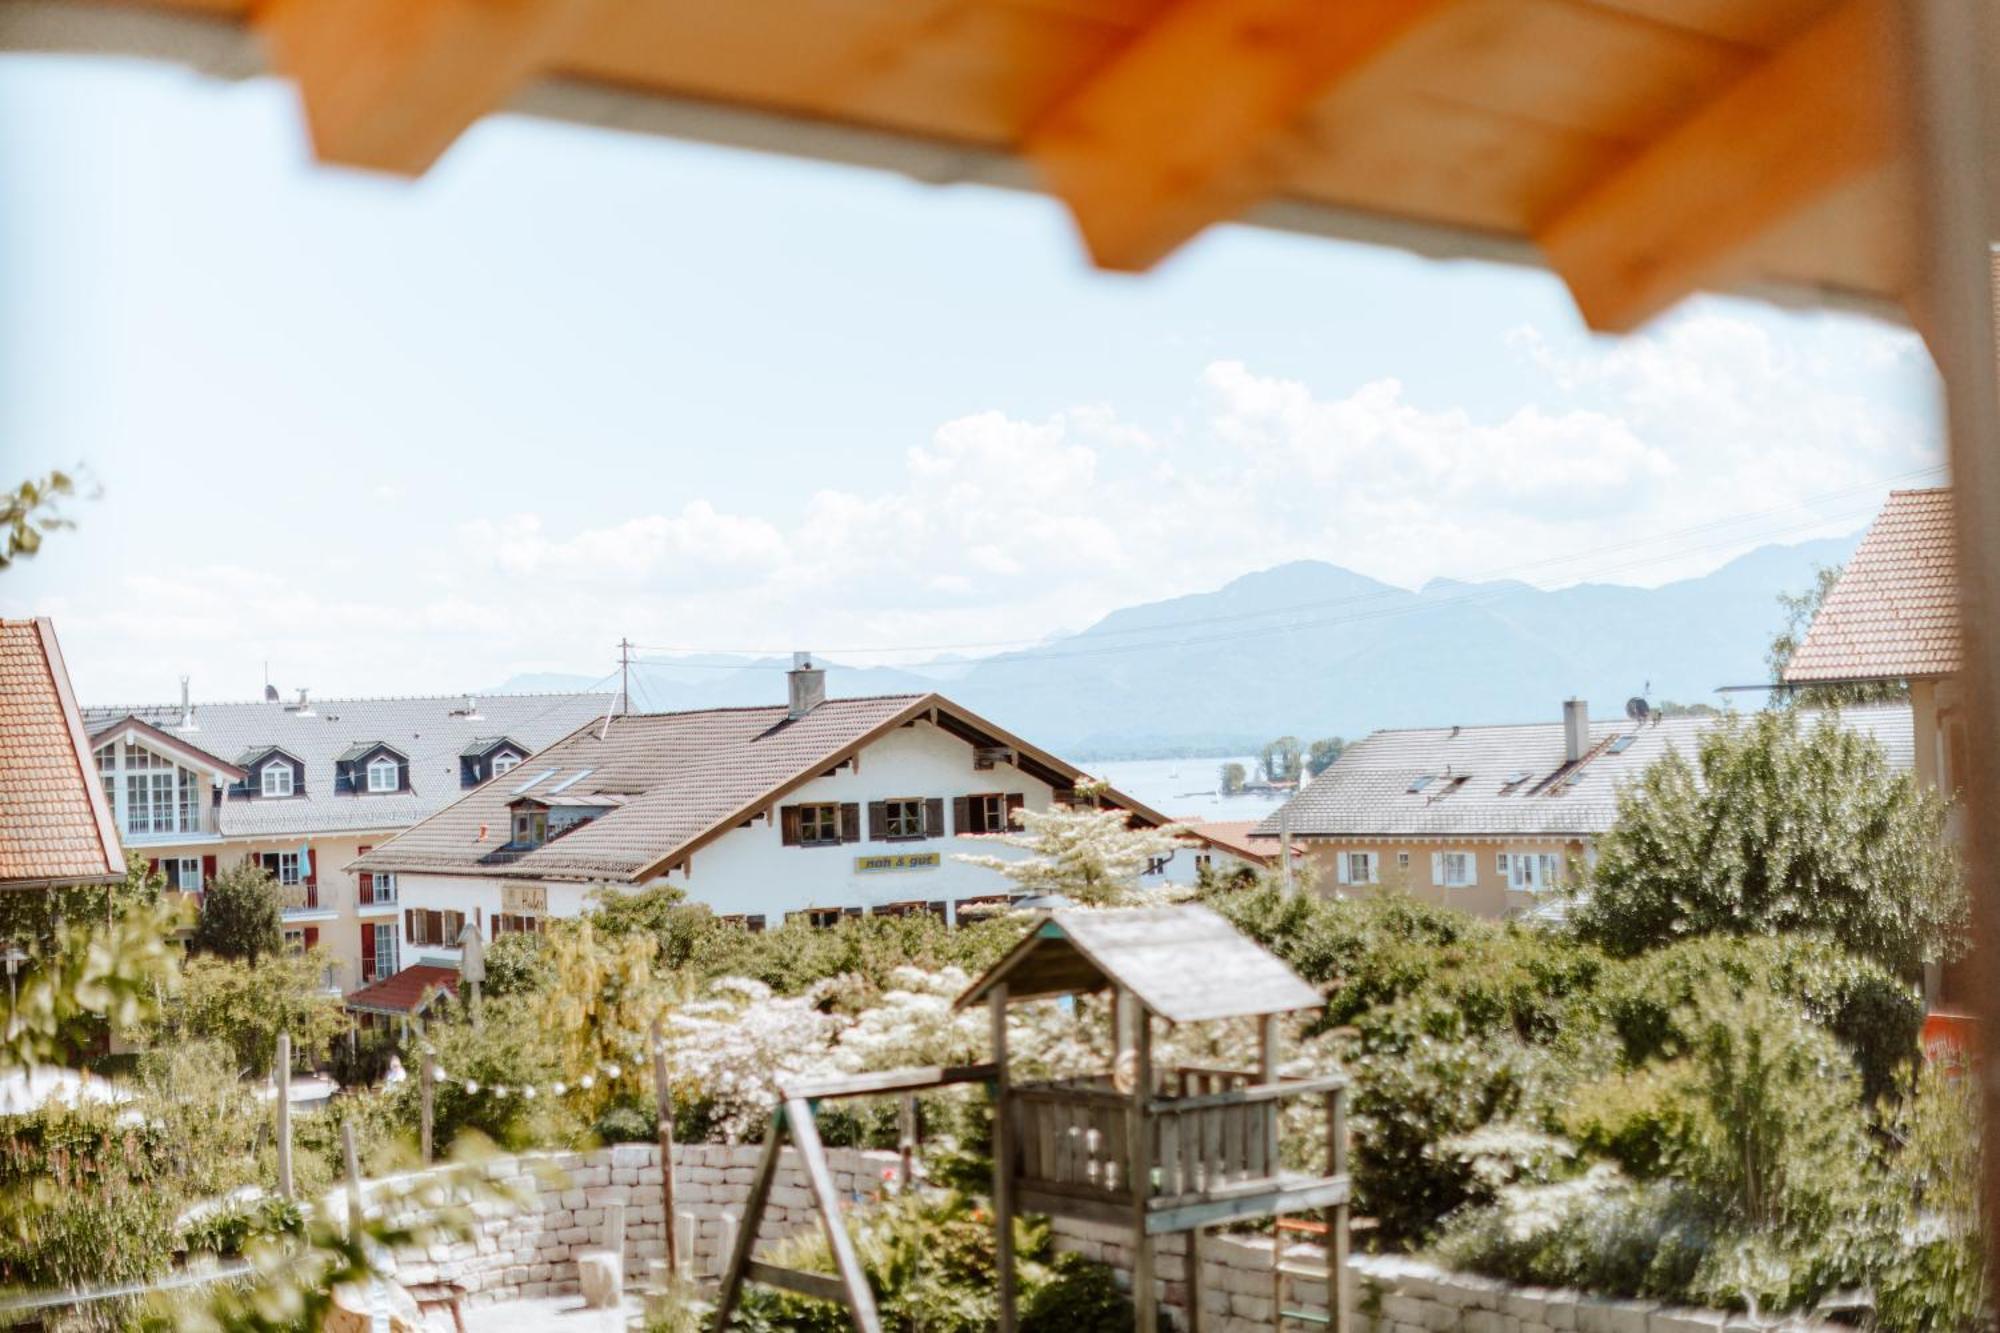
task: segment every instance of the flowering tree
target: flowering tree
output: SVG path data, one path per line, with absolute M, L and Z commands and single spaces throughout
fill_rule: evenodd
M 987 855 L 960 855 L 955 859 L 997 871 L 1024 893 L 1064 896 L 1081 905 L 1110 907 L 1139 904 L 1154 898 L 1139 882 L 1149 863 L 1190 845 L 1181 838 L 1181 827 L 1133 828 L 1127 811 L 1060 807 L 1044 811 L 1016 810 L 1013 815 L 1023 831 L 995 836 L 994 841 L 1032 853 L 1026 857 L 1012 859 Z
M 557 1037 L 561 1069 L 593 1114 L 626 1093 L 635 1096 L 650 1083 L 649 1031 L 652 1021 L 664 1012 L 671 997 L 652 967 L 659 946 L 653 936 L 635 932 L 606 938 L 595 931 L 588 918 L 566 923 L 549 935 L 545 956 L 554 981 L 546 995 L 550 1023 Z
M 841 1070 L 860 1072 L 913 1066 L 967 1064 L 987 1058 L 989 1039 L 985 1010 L 956 1011 L 952 1002 L 970 986 L 970 976 L 958 967 L 947 967 L 935 973 L 905 966 L 891 973 L 891 987 L 850 1026 L 840 1032 L 831 1057 Z
M 833 1072 L 830 1044 L 850 1020 L 821 1011 L 824 985 L 792 997 L 777 996 L 763 983 L 740 977 L 724 977 L 710 984 L 710 997 L 681 1005 L 672 1015 L 665 1032 L 669 1064 L 678 1083 L 710 1104 L 717 1130 L 730 1143 L 748 1138 L 778 1100 L 781 1083 L 809 1073 Z

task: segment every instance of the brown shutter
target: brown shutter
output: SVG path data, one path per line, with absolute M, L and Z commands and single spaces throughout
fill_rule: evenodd
M 869 841 L 882 841 L 887 837 L 886 820 L 886 801 L 873 801 L 868 803 L 868 813 L 867 817 L 868 837 Z
M 781 843 L 785 846 L 798 846 L 801 840 L 799 806 L 789 805 L 780 808 Z
M 840 840 L 844 843 L 859 842 L 861 835 L 861 819 L 859 803 L 842 803 L 839 808 L 840 816 Z
M 148 860 L 148 878 L 158 877 L 161 873 L 161 861 L 157 858 L 152 858 Z
M 944 803 L 942 798 L 927 798 L 924 803 L 924 823 L 923 828 L 924 836 L 928 838 L 941 837 L 945 835 L 944 817 Z
M 1016 827 L 1013 817 L 1013 813 L 1024 808 L 1025 802 L 1025 795 L 1017 793 L 1009 793 L 1005 798 L 1006 823 L 1008 830 Z
M 970 798 L 963 796 L 953 798 L 953 831 L 960 836 L 974 831 L 970 828 Z
M 363 923 L 360 928 L 361 934 L 360 947 L 361 969 L 361 979 L 363 983 L 374 981 L 376 968 L 374 926 L 370 923 Z
M 404 936 L 407 943 L 414 945 L 418 943 L 416 927 L 416 914 L 415 909 L 406 908 L 405 915 L 405 929 Z
M 218 873 L 217 858 L 214 854 L 202 856 L 202 868 L 203 884 L 204 890 Z
M 373 905 L 373 887 L 374 877 L 372 872 L 359 872 L 357 877 L 358 881 L 358 902 L 362 905 Z

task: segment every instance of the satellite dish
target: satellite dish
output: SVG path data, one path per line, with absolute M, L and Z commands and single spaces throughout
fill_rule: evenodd
M 1628 718 L 1636 722 L 1644 722 L 1650 716 L 1651 710 L 1646 698 L 1635 696 L 1626 701 L 1625 712 Z

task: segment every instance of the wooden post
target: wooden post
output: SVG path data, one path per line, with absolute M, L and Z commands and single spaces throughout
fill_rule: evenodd
M 995 1069 L 993 1085 L 993 1203 L 996 1231 L 996 1262 L 999 1304 L 999 1333 L 1014 1333 L 1016 1326 L 1016 1283 L 1013 1226 L 1013 1135 L 1011 1121 L 1013 1108 L 1009 1092 L 1006 1016 L 1009 989 L 1003 981 L 990 988 L 989 1001 L 992 1059 Z
M 913 1183 L 914 1153 L 917 1140 L 917 1105 L 914 1093 L 905 1093 L 899 1098 L 898 1115 L 899 1186 L 904 1191 L 910 1190 Z
M 853 1242 L 845 1228 L 840 1203 L 810 1103 L 802 1099 L 788 1097 L 785 1106 L 790 1132 L 807 1175 L 809 1188 L 817 1204 L 823 1231 L 856 1333 L 881 1333 L 878 1312 Z
M 781 1106 L 773 1112 L 760 1162 L 729 1250 L 730 1256 L 718 1294 L 713 1328 L 716 1333 L 726 1333 L 750 1268 L 760 1222 L 780 1161 L 786 1135 L 786 1110 Z
M 1328 1266 L 1327 1294 L 1332 1333 L 1350 1333 L 1350 1313 L 1346 1296 L 1348 1286 L 1349 1208 L 1345 1199 L 1326 1211 Z M 1336 1089 L 1326 1094 L 1328 1129 L 1329 1174 L 1344 1179 L 1348 1176 L 1348 1141 L 1344 1089 Z
M 1184 1280 L 1186 1288 L 1186 1326 L 1189 1333 L 1200 1333 L 1204 1326 L 1203 1293 L 1203 1272 L 1205 1229 L 1197 1225 L 1187 1233 Z
M 294 1199 L 292 1152 L 290 1085 L 291 1041 L 288 1033 L 279 1033 L 275 1058 L 278 1187 L 280 1196 L 287 1201 Z
M 1261 1084 L 1269 1084 L 1278 1081 L 1280 1058 L 1279 1045 L 1280 1041 L 1279 1016 L 1275 1014 L 1267 1014 L 1259 1017 L 1259 1075 Z
M 342 1145 L 348 1184 L 349 1206 L 349 1239 L 357 1239 L 361 1236 L 363 1221 L 363 1206 L 357 1148 L 351 1121 L 343 1121 L 341 1128 Z
M 436 1079 L 436 1068 L 435 1057 L 426 1049 L 422 1055 L 420 1065 L 420 1123 L 421 1161 L 424 1166 L 432 1165 L 434 1158 L 434 1102 Z
M 682 1259 L 677 1231 L 677 1213 L 675 1203 L 675 1183 L 673 1113 L 662 1020 L 657 1016 L 650 1027 L 657 1114 L 657 1131 L 662 1177 L 663 1231 L 668 1272 L 675 1280 L 682 1276 Z
M 1912 61 L 1912 118 L 1917 146 L 1920 278 L 1915 311 L 1943 381 L 1955 524 L 1958 592 L 1963 630 L 1962 667 L 1956 678 L 1964 694 L 1968 768 L 1960 789 L 1966 806 L 1966 875 L 1971 897 L 1973 952 L 1963 971 L 1973 984 L 1983 1067 L 1983 1194 L 1989 1264 L 2000 1258 L 2000 1099 L 2000 1047 L 2000 974 L 1993 962 L 2000 954 L 2000 386 L 1997 382 L 1991 247 L 2000 223 L 1994 156 L 2000 145 L 2000 98 L 1993 86 L 1992 67 L 2000 26 L 1985 0 L 1910 0 L 1901 7 Z
M 1150 1333 L 1156 1328 L 1158 1303 L 1155 1287 L 1154 1243 L 1147 1229 L 1148 1202 L 1151 1193 L 1152 1157 L 1146 1106 L 1152 1088 L 1150 1015 L 1133 992 L 1120 987 L 1116 1001 L 1125 1013 L 1124 1025 L 1131 1042 L 1133 1084 L 1127 1116 L 1128 1177 L 1132 1197 L 1134 1229 L 1132 1278 L 1136 1328 Z

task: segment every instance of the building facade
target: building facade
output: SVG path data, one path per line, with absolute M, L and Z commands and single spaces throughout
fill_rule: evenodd
M 1566 700 L 1559 720 L 1547 723 L 1384 730 L 1350 747 L 1283 812 L 1264 821 L 1257 832 L 1273 836 L 1285 819 L 1321 890 L 1353 895 L 1401 889 L 1423 900 L 1495 919 L 1560 909 L 1562 883 L 1594 855 L 1595 842 L 1615 821 L 1619 791 L 1672 749 L 1693 761 L 1702 732 L 1722 721 L 1719 715 L 1592 721 L 1584 700 Z M 1843 709 L 1840 723 L 1872 735 L 1900 771 L 1913 768 L 1912 712 L 1907 705 L 1889 704 Z
M 312 700 L 303 690 L 292 702 L 191 703 L 182 704 L 84 709 L 94 769 L 104 801 L 124 840 L 180 891 L 197 896 L 222 869 L 250 860 L 268 870 L 280 884 L 285 938 L 294 948 L 321 948 L 330 963 L 329 987 L 346 991 L 396 971 L 401 958 L 395 877 L 354 874 L 345 867 L 376 845 L 524 760 L 532 752 L 608 711 L 613 696 L 590 694 Z
M 1004 897 L 1009 881 L 960 855 L 1024 855 L 994 842 L 1021 809 L 1042 810 L 1088 797 L 1149 827 L 1169 821 L 1116 791 L 1092 788 L 1084 772 L 934 694 L 827 700 L 821 672 L 806 663 L 790 673 L 788 702 L 768 707 L 615 716 L 535 755 L 514 772 L 359 858 L 356 873 L 394 876 L 400 887 L 405 964 L 455 964 L 468 925 L 488 940 L 584 912 L 601 886 L 668 885 L 755 930 L 798 914 L 825 925 L 846 914 L 927 912 L 954 921 L 962 907 Z M 1153 882 L 1192 882 L 1201 856 L 1237 857 L 1233 850 L 1194 836 L 1149 871 Z

